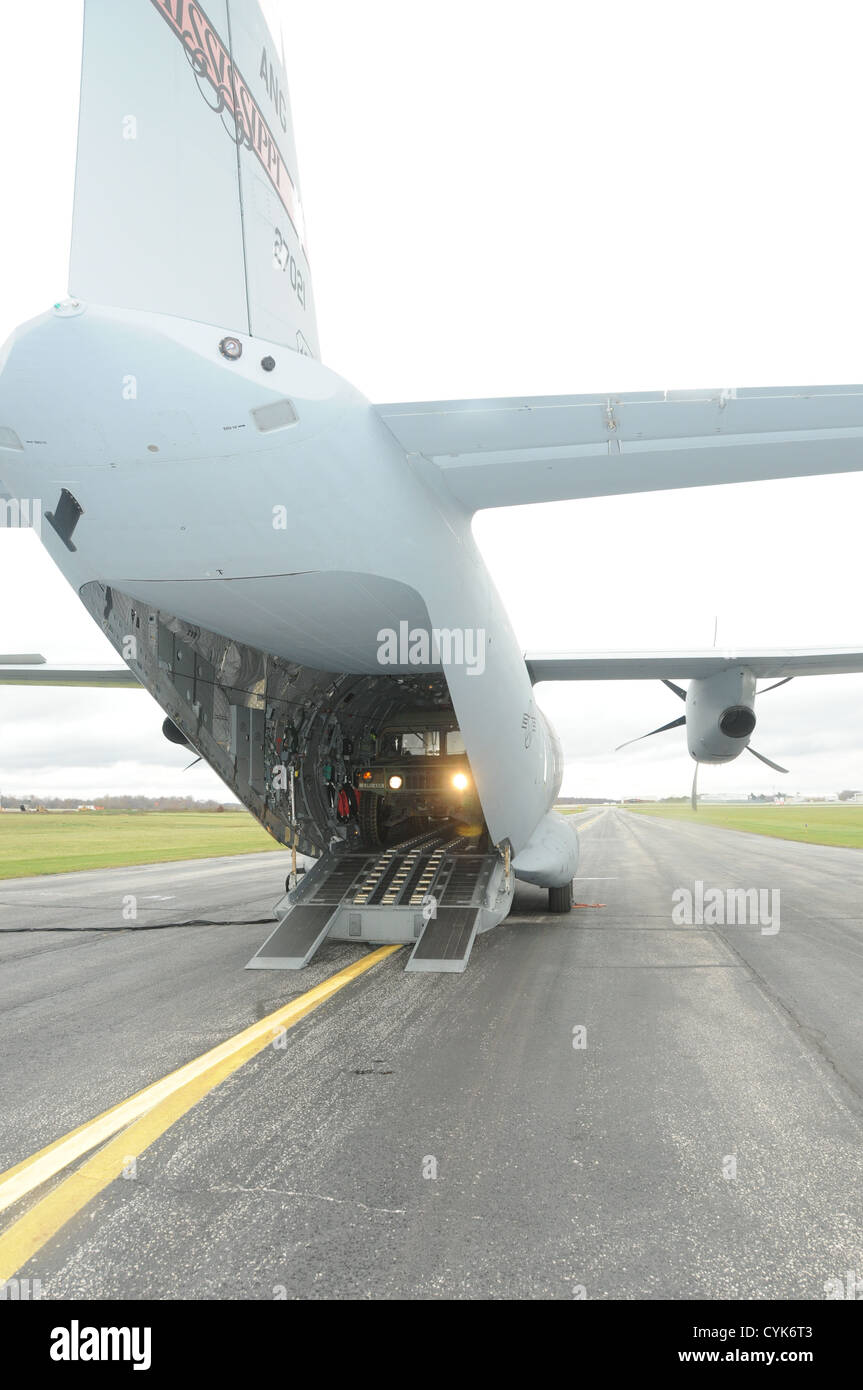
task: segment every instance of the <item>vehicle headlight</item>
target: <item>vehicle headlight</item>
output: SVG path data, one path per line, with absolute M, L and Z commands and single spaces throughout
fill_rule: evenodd
M 399 774 L 394 774 L 389 777 L 388 782 L 389 787 L 394 790 L 397 790 L 401 788 L 403 784 L 403 779 Z
M 469 780 L 466 774 L 462 773 L 455 773 L 452 779 L 453 785 L 457 790 L 464 791 L 468 786 Z

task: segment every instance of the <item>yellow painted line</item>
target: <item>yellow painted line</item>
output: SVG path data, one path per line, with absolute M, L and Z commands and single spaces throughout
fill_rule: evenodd
M 360 975 L 402 947 L 391 945 L 379 948 L 240 1033 L 84 1125 L 0 1175 L 0 1210 L 30 1193 L 98 1145 L 112 1140 L 0 1235 L 0 1283 L 8 1279 L 69 1220 L 121 1172 L 131 1157 L 137 1156 L 212 1089 L 272 1042 L 275 1035 L 295 1024 Z

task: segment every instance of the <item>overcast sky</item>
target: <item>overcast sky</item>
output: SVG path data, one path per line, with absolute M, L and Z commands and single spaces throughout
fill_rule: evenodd
M 453 0 L 284 0 L 285 45 L 323 358 L 375 401 L 703 387 L 849 383 L 863 380 L 863 206 L 858 173 L 863 116 L 863 8 L 853 3 L 710 3 Z M 863 642 L 860 594 L 861 475 L 552 504 L 480 514 L 474 530 L 526 651 L 710 647 L 717 616 L 719 646 L 852 646 Z M 66 290 L 80 46 L 80 0 L 0 1 L 0 189 L 0 340 Z M 203 764 L 183 774 L 188 755 L 161 738 L 161 713 L 146 693 L 0 689 L 0 792 L 98 796 L 102 791 L 223 795 L 223 786 Z M 678 716 L 679 703 L 660 682 L 543 685 L 539 700 L 561 733 L 567 760 L 565 793 L 663 795 L 687 792 L 692 771 L 681 729 L 615 754 L 614 745 Z M 761 701 L 754 746 L 793 770 L 783 778 L 749 757 L 699 775 L 704 792 L 792 791 L 819 793 L 863 786 L 863 677 L 797 680 Z M 31 532 L 0 531 L 0 651 L 39 650 L 51 660 L 117 659 Z

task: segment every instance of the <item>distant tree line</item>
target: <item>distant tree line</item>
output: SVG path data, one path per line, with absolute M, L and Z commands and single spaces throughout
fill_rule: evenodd
M 557 797 L 556 805 L 600 805 L 611 804 L 613 798 L 608 798 L 568 796 Z
M 223 803 L 211 799 L 200 800 L 190 796 L 168 796 L 156 798 L 136 795 L 107 795 L 91 799 L 72 797 L 9 796 L 4 794 L 0 799 L 0 808 L 7 810 L 18 810 L 22 805 L 29 809 L 44 808 L 48 810 L 77 810 L 84 806 L 92 806 L 109 811 L 206 811 L 217 812 L 240 809 L 239 803 L 231 799 Z

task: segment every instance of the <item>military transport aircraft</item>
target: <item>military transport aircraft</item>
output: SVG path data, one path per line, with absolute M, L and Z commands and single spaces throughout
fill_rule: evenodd
M 56 670 L 38 658 L 7 658 L 0 681 L 145 686 L 164 709 L 166 735 L 198 752 L 280 843 L 318 859 L 301 880 L 292 872 L 277 928 L 250 965 L 300 967 L 327 937 L 413 943 L 408 969 L 463 970 L 475 935 L 507 916 L 516 876 L 548 889 L 552 912 L 569 912 L 579 847 L 573 824 L 553 811 L 562 776 L 561 744 L 536 703 L 534 685 L 547 680 L 662 678 L 687 704 L 683 722 L 695 762 L 725 762 L 751 746 L 756 680 L 863 670 L 863 651 L 523 655 L 473 538 L 470 518 L 481 508 L 857 470 L 863 466 L 863 386 L 774 388 L 373 404 L 321 363 L 283 59 L 257 0 L 87 0 L 69 296 L 15 332 L 0 355 L 0 474 L 8 503 L 37 499 L 42 542 L 126 664 L 117 671 Z

